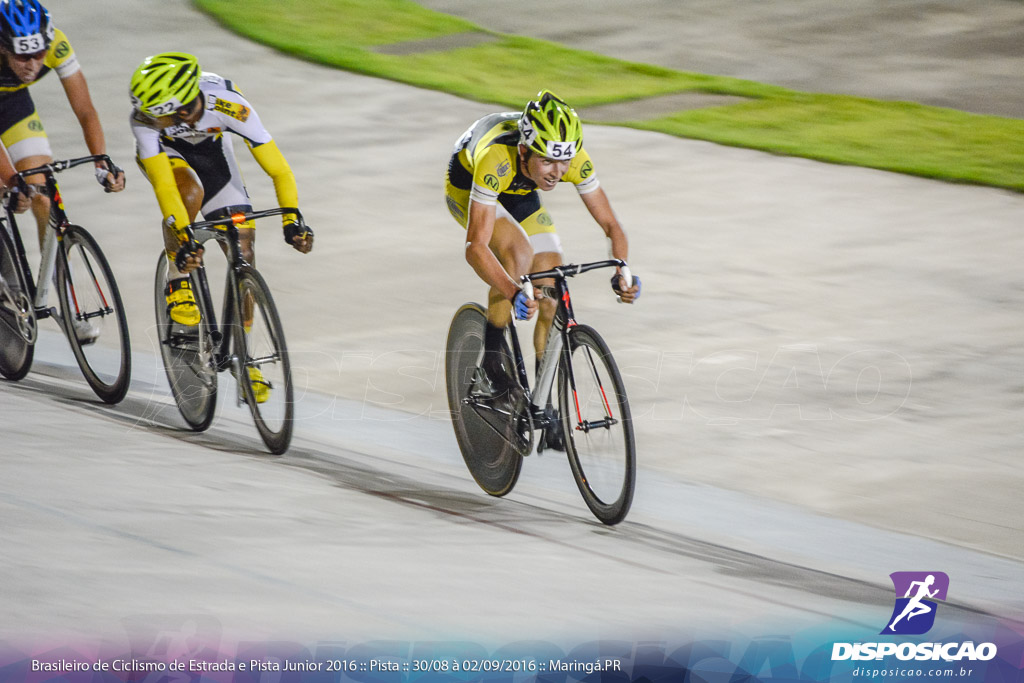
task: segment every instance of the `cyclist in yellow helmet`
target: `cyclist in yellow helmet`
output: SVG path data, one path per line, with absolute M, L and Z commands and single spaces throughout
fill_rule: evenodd
M 201 71 L 195 55 L 168 51 L 147 58 L 134 72 L 129 88 L 133 108 L 130 123 L 135 140 L 137 161 L 154 189 L 163 217 L 163 235 L 168 258 L 168 289 L 166 297 L 170 319 L 184 327 L 199 324 L 200 314 L 187 274 L 202 263 L 202 248 L 188 239 L 185 229 L 201 211 L 207 221 L 252 209 L 228 133 L 242 137 L 258 164 L 272 178 L 279 207 L 298 207 L 297 185 L 290 167 L 253 108 L 233 82 L 215 74 Z M 284 240 L 301 253 L 311 252 L 314 232 L 306 225 L 300 226 L 291 214 L 283 216 Z M 243 258 L 254 265 L 255 228 L 252 222 L 239 225 L 240 244 Z M 252 378 L 258 401 L 266 400 L 269 389 L 261 378 Z M 260 374 L 255 367 L 249 374 Z
M 551 269 L 562 263 L 562 248 L 553 220 L 541 202 L 537 190 L 550 191 L 561 182 L 573 183 L 587 209 L 609 239 L 612 258 L 628 259 L 628 240 L 594 171 L 593 163 L 582 144 L 582 130 L 578 115 L 568 104 L 546 89 L 521 112 L 491 114 L 476 121 L 456 142 L 446 174 L 446 200 L 450 213 L 466 230 L 466 260 L 490 287 L 483 368 L 492 386 L 488 390 L 496 395 L 505 392 L 499 349 L 513 311 L 518 319 L 530 319 L 540 309 L 533 340 L 539 362 L 557 303 L 549 299 L 528 300 L 520 288 L 519 277 L 525 273 Z M 632 303 L 640 294 L 639 278 L 628 289 L 617 273 L 612 279 L 612 287 L 623 302 Z

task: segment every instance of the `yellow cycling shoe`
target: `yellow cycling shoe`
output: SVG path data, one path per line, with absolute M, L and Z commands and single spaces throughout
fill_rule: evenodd
M 257 403 L 265 403 L 269 398 L 271 390 L 271 384 L 265 380 L 261 372 L 258 368 L 250 367 L 248 370 L 250 381 L 254 396 Z
M 187 326 L 197 325 L 202 318 L 188 278 L 179 278 L 169 282 L 166 297 L 168 314 L 173 322 Z

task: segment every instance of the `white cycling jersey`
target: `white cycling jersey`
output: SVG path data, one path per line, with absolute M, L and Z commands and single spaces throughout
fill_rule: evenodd
M 212 73 L 204 72 L 199 79 L 200 96 L 204 98 L 204 110 L 200 119 L 193 124 L 181 124 L 161 129 L 156 127 L 155 120 L 136 111 L 131 117 L 131 129 L 135 138 L 138 160 L 148 159 L 165 151 L 171 159 L 181 159 L 195 171 L 203 185 L 204 195 L 202 210 L 204 216 L 224 207 L 249 205 L 250 201 L 238 168 L 230 138 L 224 133 L 232 133 L 244 139 L 249 146 L 256 147 L 271 141 L 272 137 L 264 127 L 258 115 L 249 103 L 230 81 Z

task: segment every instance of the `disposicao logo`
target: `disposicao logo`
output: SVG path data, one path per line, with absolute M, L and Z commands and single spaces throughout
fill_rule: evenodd
M 950 578 L 943 572 L 895 572 L 890 575 L 896 594 L 895 606 L 887 624 L 879 634 L 920 635 L 929 631 L 934 624 L 937 607 L 936 600 L 946 601 Z
M 934 625 L 938 602 L 946 600 L 950 580 L 944 572 L 895 572 L 890 575 L 896 595 L 893 611 L 880 635 L 920 635 L 929 631 Z M 988 642 L 976 644 L 971 641 L 959 642 L 886 642 L 834 643 L 831 660 L 835 661 L 846 660 L 880 660 L 893 655 L 900 660 L 989 661 L 997 655 L 996 645 Z

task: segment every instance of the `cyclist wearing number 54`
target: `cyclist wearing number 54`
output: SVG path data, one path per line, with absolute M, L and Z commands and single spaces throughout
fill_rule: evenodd
M 540 309 L 533 340 L 539 362 L 557 304 L 551 299 L 529 300 L 520 288 L 519 277 L 526 273 L 548 270 L 562 264 L 562 248 L 551 217 L 541 203 L 537 190 L 551 191 L 561 182 L 573 182 L 586 208 L 609 239 L 612 258 L 627 260 L 629 243 L 594 172 L 592 161 L 583 147 L 580 119 L 573 109 L 547 89 L 526 105 L 523 113 L 497 113 L 479 119 L 458 139 L 449 163 L 446 180 L 446 202 L 453 217 L 466 229 L 466 260 L 490 287 L 484 345 L 483 368 L 494 394 L 504 393 L 506 370 L 502 367 L 500 350 L 504 334 L 514 312 L 518 319 L 530 319 Z M 639 278 L 628 289 L 617 273 L 612 279 L 612 287 L 623 302 L 632 303 L 640 294 Z
M 168 257 L 168 281 L 167 302 L 170 319 L 183 326 L 198 325 L 201 316 L 187 274 L 202 263 L 203 248 L 191 240 L 186 229 L 201 210 L 205 219 L 214 220 L 252 208 L 227 132 L 244 139 L 259 166 L 272 178 L 279 206 L 298 208 L 297 186 L 291 169 L 257 114 L 234 83 L 213 73 L 202 72 L 195 55 L 168 51 L 149 57 L 135 71 L 129 87 L 133 106 L 130 123 L 136 142 L 137 162 L 153 186 L 163 216 L 164 239 Z M 297 223 L 293 215 L 283 214 L 284 240 L 299 252 L 308 253 L 313 248 L 313 230 Z M 251 221 L 238 226 L 243 259 L 254 265 L 255 230 Z

